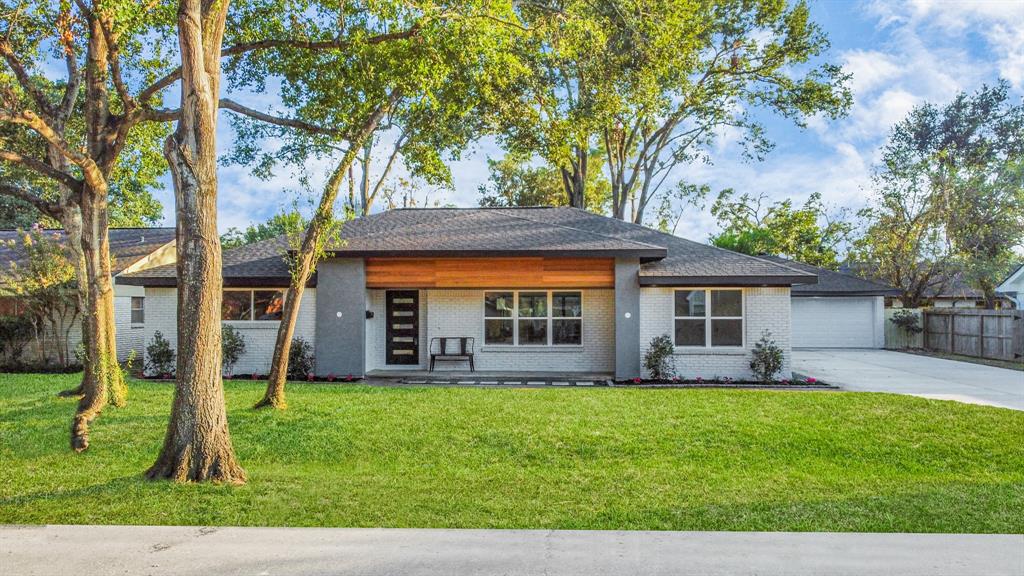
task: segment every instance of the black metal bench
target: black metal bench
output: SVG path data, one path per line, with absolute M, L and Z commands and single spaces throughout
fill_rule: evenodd
M 468 360 L 471 373 L 475 371 L 474 364 L 474 338 L 470 337 L 436 337 L 431 339 L 430 344 L 430 363 L 429 370 L 434 371 L 436 360 L 449 361 L 463 361 Z

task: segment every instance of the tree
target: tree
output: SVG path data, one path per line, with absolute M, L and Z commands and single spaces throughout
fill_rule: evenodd
M 952 270 L 959 268 L 974 286 L 985 293 L 988 307 L 994 306 L 996 285 L 1013 257 L 1013 249 L 1024 241 L 1024 183 L 1021 166 L 1024 161 L 1024 105 L 1011 103 L 1005 80 L 994 86 L 984 86 L 973 94 L 961 93 L 943 107 L 927 103 L 915 108 L 893 128 L 875 175 L 877 202 L 863 213 L 868 231 L 859 244 L 860 254 L 882 278 L 903 289 L 905 306 L 919 306 L 927 290 L 940 287 Z
M 27 231 L 20 231 L 19 238 L 10 242 L 10 247 L 21 256 L 11 264 L 9 284 L 21 303 L 32 324 L 39 351 L 39 359 L 42 365 L 48 361 L 45 344 L 47 331 L 54 336 L 57 363 L 66 368 L 72 359 L 68 344 L 70 331 L 79 313 L 78 302 L 74 286 L 74 268 L 67 255 L 58 234 L 44 231 L 41 227 L 36 226 Z
M 246 476 L 235 455 L 229 433 L 223 392 L 220 308 L 222 299 L 221 247 L 217 235 L 217 178 L 216 123 L 220 93 L 221 47 L 227 17 L 228 1 L 181 0 L 177 13 L 178 35 L 181 59 L 181 96 L 177 127 L 164 146 L 174 183 L 178 227 L 177 256 L 178 285 L 177 364 L 174 400 L 164 444 L 156 461 L 146 473 L 146 478 L 233 483 L 245 483 Z
M 571 205 L 578 206 L 587 175 L 589 150 L 604 149 L 611 190 L 613 216 L 643 224 L 647 208 L 659 196 L 674 167 L 682 163 L 711 160 L 710 146 L 723 128 L 741 129 L 748 156 L 759 159 L 771 146 L 753 110 L 763 109 L 802 124 L 806 117 L 819 113 L 833 118 L 846 112 L 852 98 L 844 85 L 847 78 L 836 65 L 808 63 L 827 49 L 829 42 L 818 26 L 810 21 L 808 8 L 802 1 L 790 6 L 774 0 L 708 3 L 607 0 L 602 2 L 568 2 L 523 9 L 529 24 L 539 32 L 531 40 L 540 46 L 530 64 L 531 80 L 516 89 L 522 104 L 531 106 L 531 113 L 509 114 L 510 129 L 504 139 L 515 150 L 537 153 L 562 172 Z
M 546 164 L 533 165 L 526 159 L 511 152 L 499 160 L 488 159 L 489 175 L 488 183 L 479 186 L 478 191 L 481 197 L 479 201 L 480 206 L 490 207 L 545 206 L 565 206 L 568 202 L 560 172 Z M 607 180 L 599 170 L 592 170 L 587 172 L 587 181 L 584 186 L 585 204 L 588 210 L 597 213 L 604 213 L 608 210 L 610 186 Z M 600 163 L 600 153 L 593 153 L 590 162 Z
M 451 177 L 442 153 L 456 154 L 480 133 L 486 112 L 479 95 L 483 86 L 508 73 L 499 63 L 508 58 L 500 48 L 512 15 L 510 3 L 427 2 L 410 9 L 392 10 L 389 4 L 362 8 L 352 14 L 338 14 L 329 7 L 304 13 L 303 28 L 310 37 L 346 43 L 348 50 L 319 54 L 314 75 L 309 72 L 310 62 L 304 55 L 277 54 L 272 59 L 256 53 L 247 59 L 252 71 L 244 79 L 255 87 L 270 77 L 281 79 L 284 102 L 294 112 L 287 130 L 243 121 L 235 125 L 244 138 L 236 148 L 235 159 L 255 161 L 259 173 L 278 162 L 299 164 L 312 154 L 334 155 L 338 160 L 324 186 L 309 226 L 289 255 L 292 277 L 276 342 L 267 391 L 256 407 L 286 407 L 284 391 L 293 332 L 305 287 L 340 225 L 333 213 L 346 174 L 351 185 L 348 206 L 350 214 L 367 213 L 379 195 L 389 196 L 383 181 L 399 156 L 412 176 L 437 184 L 449 184 Z M 370 177 L 373 146 L 381 144 L 381 129 L 396 135 L 382 173 L 372 186 Z M 256 139 L 276 133 L 285 143 L 273 152 L 254 152 Z M 357 202 L 351 166 L 361 158 L 360 194 Z M 352 22 L 339 37 L 336 24 L 340 18 Z
M 233 227 L 221 236 L 221 244 L 224 249 L 234 248 L 277 237 L 283 234 L 299 234 L 306 228 L 309 222 L 297 209 L 287 211 L 276 214 L 264 223 L 251 224 L 243 232 Z
M 839 252 L 850 238 L 854 225 L 847 220 L 845 210 L 834 216 L 828 214 L 819 193 L 812 194 L 801 208 L 794 208 L 792 200 L 788 199 L 766 205 L 767 196 L 763 194 L 755 198 L 747 193 L 736 197 L 733 190 L 722 190 L 710 210 L 717 219 L 721 232 L 711 237 L 711 243 L 718 247 L 753 255 L 767 254 L 787 257 L 797 261 L 834 270 L 840 265 Z

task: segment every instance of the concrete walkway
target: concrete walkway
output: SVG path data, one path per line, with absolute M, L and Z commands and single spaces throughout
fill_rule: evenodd
M 793 370 L 798 373 L 814 377 L 849 390 L 862 391 L 888 392 L 1024 410 L 1024 372 L 977 364 L 884 350 L 850 349 L 806 349 L 793 351 Z
M 143 527 L 125 526 L 65 526 L 21 527 L 0 527 L 0 573 L 25 575 L 119 575 L 123 574 L 228 575 L 348 574 L 401 576 L 418 575 L 676 575 L 838 575 L 1021 576 L 1024 572 L 1024 535 L 875 534 L 680 532 L 472 530 Z

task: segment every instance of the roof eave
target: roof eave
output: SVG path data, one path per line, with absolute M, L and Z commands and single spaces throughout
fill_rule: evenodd
M 426 257 L 453 258 L 462 257 L 485 258 L 516 257 L 599 258 L 637 257 L 644 262 L 660 260 L 667 256 L 667 250 L 663 248 L 640 248 L 636 249 L 609 249 L 605 250 L 585 249 L 553 249 L 549 250 L 527 249 L 503 250 L 328 250 L 326 256 L 336 258 L 405 258 Z

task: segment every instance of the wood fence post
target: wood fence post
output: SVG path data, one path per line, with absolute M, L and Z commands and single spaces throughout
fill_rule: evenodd
M 948 351 L 951 355 L 955 350 L 954 343 L 954 315 L 950 314 L 946 315 L 947 321 L 947 335 L 948 333 L 947 344 Z

